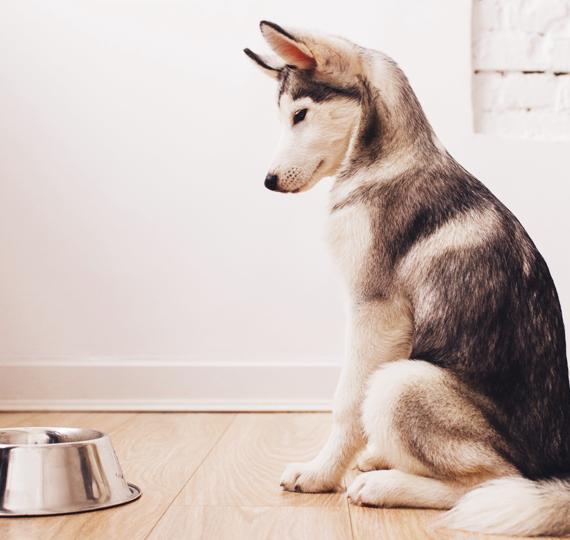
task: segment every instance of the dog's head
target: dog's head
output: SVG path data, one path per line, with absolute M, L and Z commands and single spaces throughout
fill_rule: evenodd
M 261 21 L 261 32 L 276 55 L 272 56 L 260 56 L 245 48 L 245 53 L 266 73 L 278 82 L 278 107 L 283 130 L 280 142 L 271 164 L 264 184 L 268 189 L 286 193 L 296 193 L 310 189 L 322 178 L 334 175 L 339 169 L 346 155 L 360 115 L 360 93 L 358 85 L 358 75 L 361 69 L 356 47 L 342 38 L 286 30 L 270 22 Z

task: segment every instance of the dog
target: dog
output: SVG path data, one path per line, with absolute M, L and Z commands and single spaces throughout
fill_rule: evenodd
M 491 192 L 453 159 L 434 133 L 404 73 L 390 57 L 335 36 L 287 29 L 263 20 L 260 31 L 275 54 L 264 56 L 245 49 L 247 55 L 278 83 L 278 104 L 283 133 L 265 181 L 267 189 L 282 193 L 300 193 L 313 187 L 322 177 L 333 176 L 328 234 L 331 252 L 349 293 L 347 353 L 334 399 L 332 432 L 322 451 L 309 463 L 290 463 L 281 479 L 284 490 L 316 493 L 337 489 L 346 471 L 356 463 L 361 472 L 346 492 L 353 505 L 447 509 L 442 522 L 447 527 L 485 533 L 527 535 L 564 535 L 570 533 L 570 397 L 564 328 L 560 304 L 548 267 L 519 221 Z

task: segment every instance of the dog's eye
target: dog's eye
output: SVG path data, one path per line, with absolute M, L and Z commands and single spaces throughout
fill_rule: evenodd
M 294 114 L 293 121 L 293 123 L 294 125 L 300 122 L 305 119 L 306 113 L 307 113 L 307 109 L 301 109 L 303 110 L 298 111 Z

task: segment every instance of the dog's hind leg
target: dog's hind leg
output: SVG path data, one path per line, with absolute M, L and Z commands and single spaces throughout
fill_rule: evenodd
M 413 475 L 394 469 L 392 470 L 378 470 L 361 474 L 353 482 L 348 491 L 347 496 L 353 504 L 360 505 L 384 507 L 403 507 L 449 509 L 455 505 L 461 496 L 471 488 L 461 484 Z
M 505 445 L 499 435 L 489 424 L 478 405 L 478 397 L 450 373 L 443 369 L 423 361 L 401 360 L 382 367 L 371 378 L 368 394 L 363 406 L 363 423 L 370 451 L 394 470 L 369 472 L 358 476 L 348 490 L 348 496 L 353 503 L 385 507 L 400 506 L 438 508 L 451 508 L 463 494 L 484 481 L 507 475 L 517 475 L 517 470 L 498 453 L 497 448 Z

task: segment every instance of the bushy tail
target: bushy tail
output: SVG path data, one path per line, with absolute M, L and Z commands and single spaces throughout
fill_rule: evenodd
M 528 536 L 565 536 L 570 534 L 570 480 L 561 480 L 557 479 L 538 481 L 533 481 L 520 477 L 504 477 L 486 482 L 464 495 L 458 502 L 456 506 L 445 514 L 441 522 L 443 527 L 489 534 L 498 534 Z

